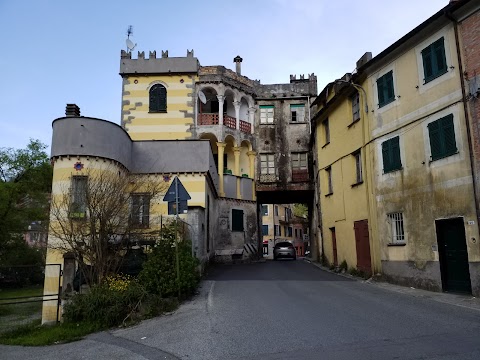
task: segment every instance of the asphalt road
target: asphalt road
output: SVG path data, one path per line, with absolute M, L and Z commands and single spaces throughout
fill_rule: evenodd
M 134 327 L 92 335 L 80 342 L 41 348 L 28 348 L 0 346 L 0 359 L 18 360 L 43 359 L 132 359 L 136 360 L 177 359 L 349 359 L 480 359 L 480 313 L 478 309 L 451 305 L 411 292 L 394 291 L 384 286 L 348 279 L 322 270 L 310 264 L 298 260 L 222 266 L 214 268 L 202 285 L 200 294 L 173 314 L 146 321 Z

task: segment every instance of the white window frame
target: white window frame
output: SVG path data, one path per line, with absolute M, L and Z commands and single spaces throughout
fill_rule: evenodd
M 387 214 L 387 221 L 390 227 L 390 236 L 391 234 L 390 243 L 393 244 L 406 244 L 405 227 L 403 212 L 398 212 L 392 213 Z
M 264 107 L 260 106 L 260 124 L 273 124 L 274 122 L 274 107 Z
M 292 169 L 300 170 L 304 170 L 308 168 L 308 153 L 304 152 L 295 152 L 297 153 L 292 153 Z
M 275 154 L 261 154 L 260 156 L 261 170 L 261 175 L 276 175 L 275 158 Z
M 305 105 L 303 104 L 291 104 L 290 106 L 291 122 L 296 123 L 301 123 L 305 122 Z M 294 118 L 294 112 L 295 114 L 295 121 Z M 303 106 L 298 106 L 301 105 Z

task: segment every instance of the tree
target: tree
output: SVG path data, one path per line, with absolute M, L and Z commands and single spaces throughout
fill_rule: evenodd
M 30 265 L 41 261 L 41 256 L 35 255 L 39 253 L 28 247 L 23 239 L 23 235 L 32 221 L 48 221 L 49 196 L 51 189 L 52 169 L 48 156 L 45 151 L 46 145 L 37 140 L 32 139 L 25 149 L 0 148 L 0 265 Z
M 293 211 L 294 215 L 298 217 L 307 218 L 308 216 L 308 209 L 306 205 L 304 204 L 294 204 L 293 207 Z
M 72 254 L 76 261 L 82 274 L 88 285 L 99 284 L 110 274 L 118 271 L 122 261 L 122 257 L 134 242 L 138 238 L 151 236 L 157 220 L 150 215 L 150 204 L 157 202 L 159 194 L 166 191 L 168 185 L 161 176 L 131 174 L 113 165 L 109 165 L 105 168 L 84 171 L 78 176 L 73 176 L 67 181 L 61 181 L 52 196 L 51 207 L 49 248 Z

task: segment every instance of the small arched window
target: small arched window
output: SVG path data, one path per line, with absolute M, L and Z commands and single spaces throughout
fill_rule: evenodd
M 150 89 L 149 96 L 149 112 L 167 112 L 167 91 L 164 86 L 160 84 L 156 84 Z

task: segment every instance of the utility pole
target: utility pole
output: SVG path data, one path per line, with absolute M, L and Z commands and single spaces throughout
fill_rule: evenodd
M 176 216 L 175 221 L 175 237 L 176 267 L 177 277 L 178 295 L 178 299 L 180 302 L 180 297 L 181 293 L 180 288 L 180 271 L 179 262 L 178 241 L 178 234 L 177 230 L 178 224 L 178 209 L 179 205 L 178 192 L 178 182 L 176 178 L 175 180 L 175 212 Z

